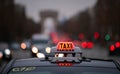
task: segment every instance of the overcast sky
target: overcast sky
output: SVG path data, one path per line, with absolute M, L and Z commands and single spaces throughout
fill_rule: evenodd
M 26 15 L 31 18 L 33 18 L 34 21 L 38 22 L 40 20 L 39 16 L 39 12 L 46 9 L 50 9 L 55 10 L 59 12 L 59 18 L 63 18 L 64 17 L 68 18 L 76 14 L 77 13 L 82 11 L 86 9 L 87 8 L 94 6 L 97 0 L 15 0 L 15 3 L 24 5 L 26 8 Z

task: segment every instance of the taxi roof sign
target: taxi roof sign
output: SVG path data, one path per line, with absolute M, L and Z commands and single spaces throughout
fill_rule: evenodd
M 59 42 L 57 45 L 57 50 L 60 51 L 73 51 L 75 46 L 74 45 L 72 42 Z

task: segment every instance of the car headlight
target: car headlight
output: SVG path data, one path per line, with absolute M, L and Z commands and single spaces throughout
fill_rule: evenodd
M 46 47 L 45 51 L 47 52 L 45 53 L 51 53 L 51 48 L 50 47 Z
M 5 49 L 5 51 L 4 51 L 6 55 L 10 55 L 11 53 L 10 49 Z
M 32 48 L 32 52 L 36 54 L 37 52 L 38 54 L 38 48 L 34 46 Z
M 0 59 L 4 58 L 3 57 L 3 53 L 1 51 L 0 53 Z
M 39 58 L 45 58 L 45 55 L 42 53 L 38 53 L 35 55 Z
M 58 57 L 64 57 L 64 54 L 60 53 L 59 53 Z
M 59 53 L 55 54 L 55 57 L 64 57 L 64 54 L 61 53 L 57 54 Z

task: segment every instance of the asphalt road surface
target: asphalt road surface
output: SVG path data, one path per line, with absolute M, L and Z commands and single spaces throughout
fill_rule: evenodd
M 97 45 L 92 49 L 82 49 L 83 55 L 83 56 L 91 58 L 105 59 L 116 59 L 120 58 L 120 56 L 110 56 L 108 52 L 109 49 L 101 47 Z

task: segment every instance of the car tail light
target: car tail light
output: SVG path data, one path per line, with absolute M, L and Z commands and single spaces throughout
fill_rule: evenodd
M 111 52 L 115 51 L 115 47 L 116 46 L 112 45 L 111 44 L 110 49 Z
M 116 48 L 119 48 L 120 47 L 120 43 L 118 42 L 115 43 Z
M 88 42 L 87 45 L 88 48 L 93 48 L 93 42 Z
M 82 42 L 81 46 L 83 47 L 81 48 L 86 48 L 87 46 L 87 42 Z

